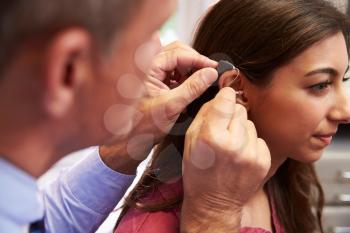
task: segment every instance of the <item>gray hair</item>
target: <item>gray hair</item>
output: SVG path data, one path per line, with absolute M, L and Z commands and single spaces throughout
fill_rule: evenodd
M 17 47 L 27 39 L 42 36 L 46 38 L 67 27 L 82 27 L 89 31 L 100 47 L 106 46 L 110 41 L 121 29 L 130 15 L 131 10 L 141 1 L 131 0 L 9 0 L 0 0 L 0 73 L 5 65 L 5 64 L 14 54 Z

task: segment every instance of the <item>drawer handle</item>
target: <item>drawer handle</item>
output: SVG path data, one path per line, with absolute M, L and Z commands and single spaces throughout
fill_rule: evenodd
M 331 233 L 350 233 L 350 227 L 333 227 L 331 231 Z
M 342 204 L 349 205 L 350 203 L 350 194 L 339 194 L 338 196 L 337 194 L 336 200 L 338 204 Z
M 345 182 L 350 182 L 350 171 L 343 171 L 345 172 L 340 172 L 339 177 L 340 181 Z

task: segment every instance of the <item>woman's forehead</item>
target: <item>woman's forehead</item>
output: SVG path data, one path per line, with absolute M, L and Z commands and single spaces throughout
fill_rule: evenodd
M 295 72 L 302 73 L 306 74 L 314 70 L 327 67 L 335 69 L 338 73 L 344 73 L 348 66 L 349 61 L 346 43 L 343 34 L 339 32 L 320 41 L 314 44 L 302 52 L 288 63 L 276 70 L 292 70 Z

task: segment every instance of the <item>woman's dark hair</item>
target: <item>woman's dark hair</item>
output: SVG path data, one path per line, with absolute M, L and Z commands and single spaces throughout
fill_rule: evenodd
M 290 61 L 313 44 L 342 31 L 348 46 L 349 38 L 349 19 L 328 2 L 321 0 L 221 0 L 211 8 L 200 24 L 196 34 L 193 46 L 199 53 L 217 59 L 229 59 L 253 83 L 262 87 L 269 82 L 272 72 Z M 269 189 L 272 194 L 275 208 L 280 221 L 287 233 L 311 233 L 315 231 L 323 232 L 321 218 L 324 201 L 323 192 L 312 164 L 304 164 L 288 159 L 268 182 Z M 188 107 L 186 113 L 182 114 L 169 135 L 157 146 L 150 165 L 137 185 L 128 197 L 120 218 L 120 220 L 129 208 L 135 208 L 146 211 L 157 211 L 171 209 L 175 206 L 180 206 L 182 201 L 181 195 L 159 203 L 148 203 L 142 201 L 146 194 L 154 190 L 163 183 L 181 177 L 181 156 L 183 152 L 185 132 L 199 109 L 204 103 L 213 98 L 218 91 L 218 87 L 211 87 L 207 92 Z

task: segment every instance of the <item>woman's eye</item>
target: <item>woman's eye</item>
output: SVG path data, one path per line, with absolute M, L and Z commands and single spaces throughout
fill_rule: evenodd
M 314 92 L 319 93 L 327 90 L 332 84 L 332 82 L 328 81 L 327 82 L 323 82 L 315 85 L 310 86 L 309 88 Z

